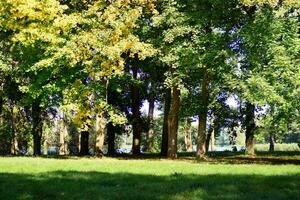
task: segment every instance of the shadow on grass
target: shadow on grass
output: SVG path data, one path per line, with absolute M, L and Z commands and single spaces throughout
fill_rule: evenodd
M 300 165 L 300 152 L 271 152 L 273 153 L 265 152 L 256 152 L 256 156 L 255 157 L 251 157 L 245 156 L 245 154 L 241 152 L 209 152 L 208 155 L 210 159 L 208 160 L 209 162 L 218 163 L 218 162 L 232 164 L 262 164 L 281 165 L 289 164 Z
M 262 164 L 281 165 L 289 164 L 300 165 L 300 151 L 288 152 L 280 151 L 275 152 L 256 152 L 257 156 L 253 158 L 245 156 L 245 153 L 241 152 L 208 152 L 207 157 L 208 159 L 202 162 L 214 163 L 237 164 Z M 114 158 L 121 160 L 153 160 L 166 159 L 159 154 L 153 153 L 145 153 L 140 155 L 135 156 L 128 154 L 117 154 L 113 156 L 108 156 Z M 83 158 L 98 159 L 94 156 L 73 156 L 65 155 L 67 156 L 57 155 L 43 155 L 42 158 L 57 159 L 79 159 Z M 195 153 L 189 152 L 184 152 L 182 153 L 178 153 L 178 160 L 189 161 L 195 162 Z M 1 156 L 4 157 L 17 157 L 15 156 Z M 27 157 L 33 157 L 31 156 L 24 156 Z
M 273 153 L 265 152 L 257 152 L 257 157 L 251 157 L 245 156 L 245 152 L 207 152 L 207 159 L 202 162 L 214 163 L 237 164 L 262 164 L 281 165 L 289 164 L 300 165 L 300 152 L 271 152 Z M 115 155 L 114 157 L 121 160 L 140 159 L 152 160 L 164 158 L 157 154 L 143 154 L 139 156 L 132 156 L 128 154 L 123 154 L 121 155 Z M 191 161 L 195 161 L 195 153 L 189 152 L 188 153 L 184 152 L 185 153 L 178 153 L 178 160 Z
M 227 200 L 238 199 L 242 200 L 255 199 L 299 199 L 300 195 L 300 174 L 287 176 L 269 176 L 247 175 L 185 175 L 176 173 L 169 176 L 141 175 L 137 174 L 121 173 L 80 172 L 72 171 L 55 171 L 53 172 L 43 173 L 35 175 L 25 174 L 0 173 L 0 199 L 8 200 L 13 199 L 90 199 L 112 200 L 119 199 L 125 200 L 142 199 L 160 200 L 163 199 L 200 199 L 211 200 L 222 199 Z

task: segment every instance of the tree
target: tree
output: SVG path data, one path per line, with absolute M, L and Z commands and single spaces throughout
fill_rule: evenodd
M 299 35 L 297 26 L 297 17 L 293 13 L 298 3 L 285 1 L 268 4 L 265 1 L 257 2 L 259 6 L 255 7 L 252 3 L 248 10 L 249 16 L 246 23 L 241 27 L 242 45 L 242 51 L 241 55 L 243 64 L 241 69 L 243 77 L 239 79 L 244 81 L 244 85 L 241 93 L 246 100 L 247 98 L 245 119 L 246 129 L 246 146 L 248 154 L 253 155 L 254 138 L 254 134 L 257 127 L 256 123 L 257 119 L 255 112 L 260 106 L 265 106 L 278 107 L 280 111 L 289 104 L 288 95 L 294 93 L 295 89 L 294 84 L 298 78 L 296 77 L 291 78 L 291 74 L 298 74 L 298 60 L 295 56 L 299 45 Z M 290 45 L 294 46 L 292 49 Z

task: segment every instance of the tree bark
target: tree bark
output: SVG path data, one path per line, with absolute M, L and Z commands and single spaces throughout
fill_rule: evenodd
M 255 156 L 254 147 L 255 143 L 255 139 L 254 134 L 256 128 L 255 121 L 255 105 L 251 104 L 252 103 L 247 103 L 246 108 L 246 116 L 245 120 L 246 130 L 246 139 L 245 143 L 246 147 L 246 155 L 253 156 Z
M 69 139 L 68 150 L 69 154 L 74 155 L 78 155 L 79 153 L 80 146 L 79 137 L 80 134 L 77 131 L 76 125 L 71 121 L 70 120 L 69 127 L 69 133 L 70 141 Z
M 95 144 L 96 149 L 95 153 L 97 157 L 102 157 L 104 153 L 103 154 L 104 146 L 105 131 L 106 127 L 106 119 L 103 112 L 96 116 L 96 146 Z
M 1 93 L 0 92 L 1 97 L 0 95 L 0 127 L 2 127 L 3 123 L 3 114 L 2 116 L 3 110 L 3 105 L 4 103 L 3 98 Z
M 65 155 L 67 154 L 68 146 L 67 148 L 67 143 L 65 139 L 67 137 L 68 133 L 68 128 L 66 122 L 65 116 L 63 114 L 63 118 L 60 121 L 60 127 L 59 132 L 60 130 L 59 135 L 60 135 L 59 148 L 59 154 L 61 155 Z
M 215 151 L 215 130 L 213 127 L 211 134 L 211 138 L 210 143 L 211 151 Z
M 214 141 L 215 143 L 214 139 L 215 141 L 214 135 L 216 134 L 214 133 L 215 129 L 214 122 L 215 118 L 213 113 L 211 116 L 210 123 L 210 125 L 208 133 L 206 139 L 206 145 L 205 143 L 206 148 L 206 152 L 210 151 L 208 150 L 214 151 Z
M 184 125 L 185 131 L 185 148 L 187 152 L 191 152 L 193 151 L 192 142 L 192 120 L 190 118 L 186 118 L 185 121 L 185 127 Z
M 161 147 L 161 156 L 167 157 L 168 147 L 168 116 L 170 111 L 171 99 L 171 89 L 167 89 L 165 94 L 164 101 L 164 111 L 163 128 L 162 138 Z
M 14 108 L 14 104 L 11 99 L 10 108 L 10 118 L 11 134 L 12 138 L 11 143 L 11 154 L 13 155 L 17 155 L 19 152 L 17 136 L 15 124 L 15 119 Z
M 269 138 L 270 145 L 269 148 L 269 152 L 274 152 L 275 148 L 275 135 L 272 133 L 270 133 Z
M 135 83 L 134 82 L 131 86 L 132 108 L 132 114 L 133 120 L 132 124 L 133 134 L 132 153 L 134 155 L 138 155 L 142 152 L 140 150 L 141 144 L 141 138 L 142 124 L 140 108 L 141 102 L 140 95 L 140 91 L 139 86 Z M 132 71 L 134 80 L 137 81 L 138 68 L 135 66 L 133 66 Z
M 154 132 L 153 125 L 154 127 L 154 116 L 155 102 L 154 98 L 150 98 L 149 101 L 148 120 L 149 118 L 149 131 L 148 129 L 146 137 L 147 141 L 147 145 L 146 150 L 148 152 L 152 152 L 152 140 Z
M 177 145 L 178 125 L 178 118 L 180 103 L 180 91 L 177 86 L 174 86 L 172 90 L 172 97 L 170 110 L 168 116 L 168 150 L 167 157 L 173 159 L 177 158 Z
M 41 113 L 40 100 L 36 99 L 32 101 L 32 125 L 33 123 L 32 129 L 33 139 L 34 145 L 33 143 L 34 149 L 34 155 L 37 156 L 41 155 L 41 148 L 42 130 L 42 126 Z
M 108 122 L 107 128 L 108 144 L 108 153 L 106 153 L 110 156 L 116 155 L 115 154 L 115 138 L 116 134 L 115 133 L 115 129 L 114 125 L 110 122 L 109 124 Z
M 87 131 L 81 131 L 80 144 L 80 155 L 82 156 L 89 155 L 89 132 Z
M 206 68 L 204 68 L 203 81 L 202 79 L 201 89 L 202 87 L 201 96 L 201 107 L 199 115 L 198 130 L 197 145 L 197 149 L 196 156 L 197 160 L 205 159 L 206 147 L 205 148 L 206 136 L 206 130 L 207 120 L 208 106 L 209 92 L 209 88 L 208 90 L 209 84 L 208 73 Z

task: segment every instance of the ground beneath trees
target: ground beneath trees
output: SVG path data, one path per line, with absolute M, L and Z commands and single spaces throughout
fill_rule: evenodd
M 150 155 L 133 159 L 127 156 L 100 159 L 94 158 L 62 157 L 56 158 L 0 157 L 0 199 L 99 199 L 104 200 L 127 199 L 150 199 L 154 200 L 165 199 L 205 199 L 209 200 L 218 199 L 299 199 L 300 193 L 300 153 L 275 153 L 271 155 L 260 153 L 258 157 L 249 159 L 241 154 L 233 154 L 228 152 L 211 154 L 207 162 L 196 163 L 189 154 L 180 155 L 179 160 L 174 161 L 161 159 L 154 155 Z

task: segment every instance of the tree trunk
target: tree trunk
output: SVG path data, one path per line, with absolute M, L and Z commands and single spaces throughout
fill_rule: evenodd
M 110 122 L 109 124 L 108 122 L 107 128 L 108 144 L 108 155 L 111 156 L 115 155 L 115 129 L 114 125 Z
M 97 157 L 101 157 L 103 156 L 104 144 L 105 133 L 106 125 L 106 120 L 103 112 L 96 116 L 96 146 L 95 144 L 96 149 L 95 153 Z
M 146 136 L 147 142 L 147 146 L 146 151 L 148 152 L 152 152 L 152 139 L 154 132 L 153 125 L 154 127 L 154 116 L 155 102 L 154 98 L 150 98 L 149 101 L 149 109 L 148 113 L 149 125 L 149 129 Z
M 256 128 L 255 121 L 255 105 L 251 104 L 252 103 L 247 103 L 246 108 L 246 116 L 245 120 L 246 130 L 246 142 L 245 140 L 246 147 L 246 155 L 253 156 L 255 156 L 254 147 L 255 142 L 254 133 Z
M 174 86 L 172 90 L 172 99 L 171 104 L 170 111 L 168 115 L 168 150 L 167 157 L 173 159 L 177 158 L 177 145 L 178 125 L 178 118 L 180 103 L 180 91 L 177 86 Z
M 81 131 L 80 144 L 80 155 L 82 156 L 89 155 L 89 132 L 87 131 Z
M 47 135 L 45 135 L 44 140 L 43 148 L 44 150 L 43 154 L 46 155 L 48 155 L 48 149 L 50 145 L 49 144 L 49 139 Z
M 171 99 L 171 89 L 167 89 L 165 94 L 164 101 L 164 111 L 163 128 L 162 138 L 161 147 L 161 156 L 167 157 L 168 147 L 168 116 L 170 111 Z
M 15 124 L 14 106 L 14 105 L 13 101 L 12 103 L 11 101 L 10 108 L 10 117 L 11 133 L 12 138 L 11 145 L 11 154 L 13 155 L 17 155 L 19 153 L 17 137 L 16 129 Z
M 80 144 L 79 139 L 79 135 L 80 135 L 77 131 L 76 125 L 71 121 L 70 121 L 69 125 L 68 129 L 69 127 L 69 134 L 68 132 L 70 139 L 69 138 L 68 150 L 69 154 L 74 155 L 78 155 L 79 153 Z
M 42 126 L 41 113 L 40 100 L 35 99 L 32 103 L 32 125 L 33 123 L 32 131 L 33 137 L 34 155 L 37 156 L 41 155 L 41 148 L 42 130 Z
M 192 120 L 190 118 L 186 118 L 185 121 L 185 127 L 184 125 L 185 131 L 185 148 L 187 152 L 191 152 L 193 151 L 192 142 L 192 123 L 191 125 Z
M 132 124 L 133 134 L 132 153 L 134 155 L 138 155 L 142 152 L 140 152 L 141 142 L 141 138 L 142 124 L 140 108 L 141 103 L 139 86 L 135 83 L 134 82 L 131 86 L 132 107 L 132 114 L 133 120 Z M 137 80 L 138 68 L 135 66 L 133 66 L 132 71 L 134 80 Z
M 205 148 L 206 136 L 206 132 L 207 118 L 208 108 L 209 90 L 208 91 L 209 84 L 208 73 L 206 68 L 205 67 L 203 77 L 202 84 L 201 89 L 202 87 L 201 96 L 201 102 L 202 106 L 201 107 L 199 117 L 198 131 L 197 144 L 197 149 L 196 156 L 197 160 L 205 159 L 206 147 Z
M 269 148 L 269 152 L 274 152 L 275 148 L 275 135 L 272 133 L 270 133 L 269 140 L 270 144 Z
M 1 93 L 0 92 L 1 97 L 0 95 L 0 127 L 2 127 L 3 123 L 3 114 L 2 116 L 3 110 L 3 105 L 4 103 L 3 98 Z
M 214 123 L 215 117 L 214 119 L 214 114 L 212 114 L 211 117 L 210 121 L 210 125 L 208 133 L 206 139 L 206 145 L 205 143 L 206 148 L 206 152 L 210 151 L 209 150 L 213 151 L 214 149 L 214 134 L 215 128 Z
M 211 151 L 215 151 L 215 130 L 213 127 L 211 134 L 211 138 L 210 143 Z
M 68 149 L 66 140 L 64 139 L 67 137 L 68 133 L 68 128 L 65 120 L 66 120 L 64 115 L 63 114 L 63 119 L 61 120 L 60 121 L 59 136 L 60 134 L 59 149 L 59 154 L 62 155 L 66 155 L 67 153 L 67 149 Z

